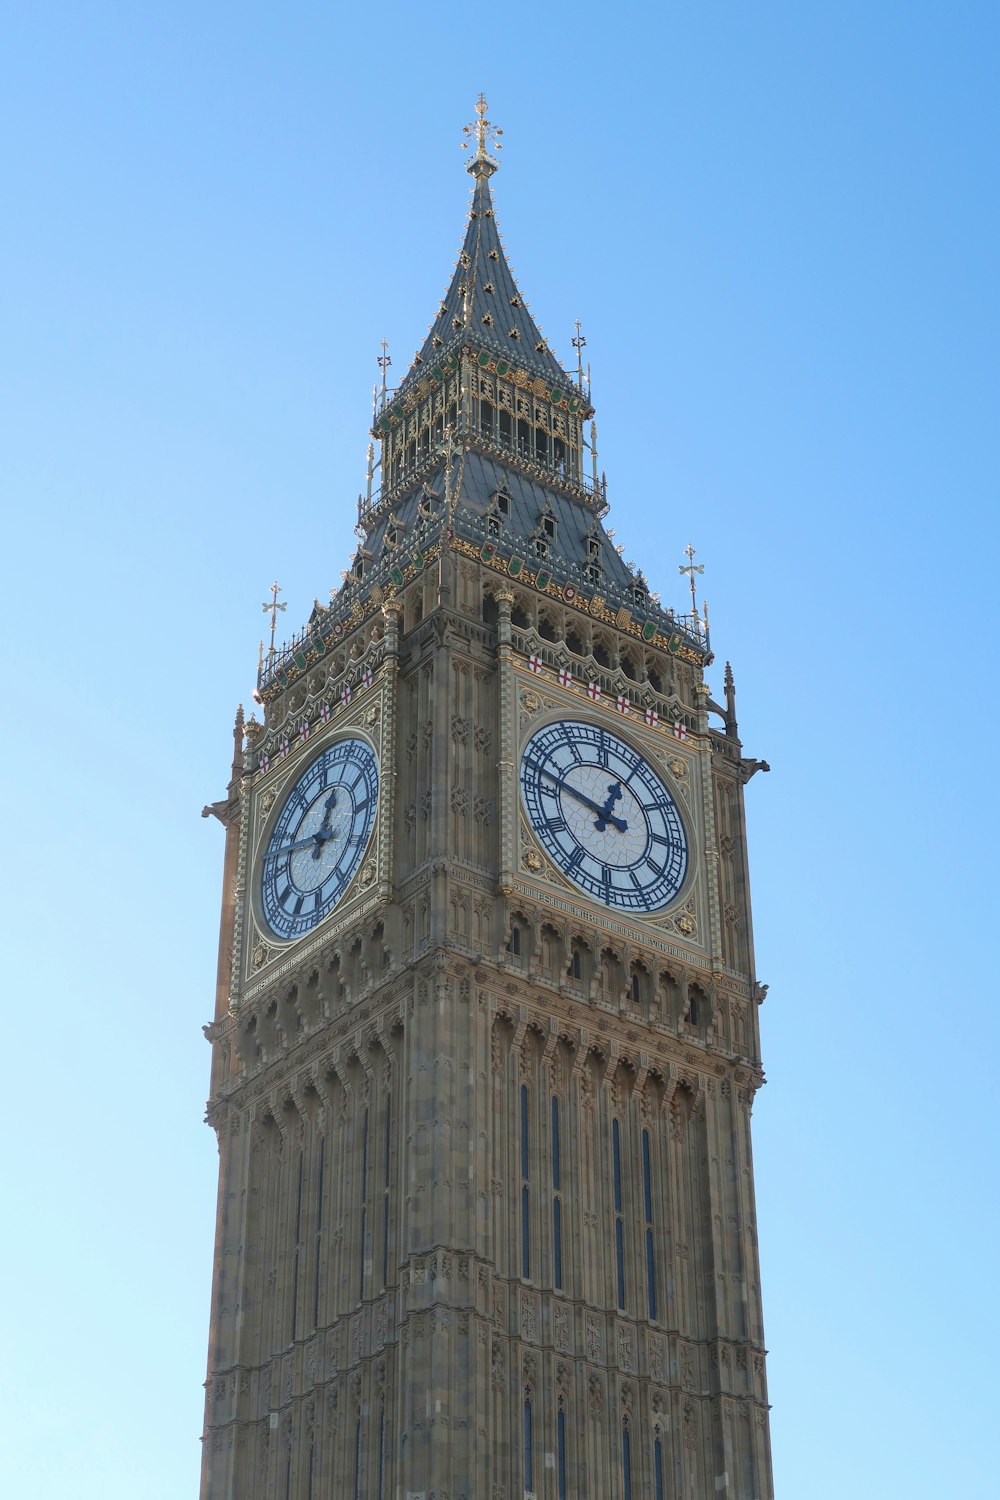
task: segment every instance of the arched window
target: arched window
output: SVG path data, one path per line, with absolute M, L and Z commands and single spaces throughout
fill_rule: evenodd
M 654 1500 L 665 1500 L 664 1471 L 662 1443 L 658 1430 L 654 1438 Z
M 622 1462 L 623 1484 L 623 1500 L 632 1500 L 631 1444 L 629 1419 L 626 1415 L 623 1421 L 622 1430 Z
M 531 1394 L 531 1388 L 526 1386 L 523 1410 L 523 1468 L 524 1490 L 529 1493 L 533 1493 L 533 1420 Z
M 566 1425 L 565 1398 L 560 1395 L 557 1416 L 557 1448 L 556 1457 L 557 1479 L 557 1500 L 567 1500 L 566 1465 Z

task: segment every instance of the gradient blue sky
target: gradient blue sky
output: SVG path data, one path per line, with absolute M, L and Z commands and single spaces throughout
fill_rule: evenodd
M 996 640 L 998 252 L 997 167 L 1000 12 L 994 3 L 793 3 L 441 8 L 241 4 L 7 3 L 0 18 L 0 482 L 6 549 L 0 610 L 7 689 L 3 938 L 8 975 L 4 1227 L 0 1248 L 0 1490 L 38 1500 L 172 1500 L 196 1495 L 215 1199 L 216 1146 L 201 1121 L 210 1059 L 199 1029 L 212 1010 L 223 833 L 198 812 L 225 788 L 235 704 L 249 701 L 268 585 L 279 578 L 294 629 L 347 564 L 378 343 L 386 337 L 400 378 L 444 288 L 463 232 L 468 183 L 458 142 L 480 88 L 506 135 L 495 197 L 511 260 L 546 336 L 567 361 L 575 318 L 583 320 L 616 535 L 668 602 L 683 608 L 682 549 L 691 540 L 703 561 L 718 661 L 733 660 L 746 751 L 773 764 L 748 790 L 766 1070 L 754 1120 L 777 1495 L 815 1500 L 998 1495 L 994 1380 L 997 1322 Z

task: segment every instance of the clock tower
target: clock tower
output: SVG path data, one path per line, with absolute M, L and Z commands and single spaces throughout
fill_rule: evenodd
M 730 669 L 720 705 L 703 679 L 712 657 L 704 619 L 664 608 L 609 541 L 588 381 L 560 368 L 510 272 L 494 215 L 492 133 L 483 99 L 470 133 L 473 192 L 460 258 L 426 340 L 399 388 L 385 386 L 375 406 L 370 484 L 358 510 L 359 545 L 341 587 L 286 646 L 265 657 L 256 696 L 264 721 L 237 719 L 229 795 L 211 809 L 226 825 L 225 879 L 209 1117 L 219 1139 L 220 1173 L 201 1500 L 681 1500 L 769 1500 L 772 1490 L 750 1130 L 752 1099 L 762 1082 L 743 805 L 745 783 L 765 764 L 742 756 Z

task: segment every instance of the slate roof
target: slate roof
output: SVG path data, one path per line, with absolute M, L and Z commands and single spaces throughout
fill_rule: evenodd
M 426 338 L 390 406 L 421 376 L 423 366 L 431 366 L 452 348 L 470 340 L 516 362 L 519 367 L 565 387 L 569 378 L 549 349 L 528 308 L 509 267 L 497 224 L 490 186 L 494 166 L 488 158 L 478 157 L 468 165 L 475 179 L 468 226 L 451 281 Z
M 560 588 L 572 583 L 583 600 L 599 594 L 613 612 L 624 605 L 635 620 L 651 622 L 668 635 L 678 630 L 700 652 L 706 647 L 688 618 L 653 602 L 643 574 L 631 572 L 601 523 L 607 505 L 582 482 L 573 485 L 554 473 L 547 484 L 540 464 L 492 456 L 489 442 L 458 427 L 450 523 L 455 533 L 480 550 L 489 542 L 505 568 L 519 556 L 530 578 L 542 567 Z M 433 369 L 452 350 L 471 343 L 508 359 L 517 367 L 563 387 L 574 384 L 551 353 L 521 296 L 507 262 L 494 213 L 489 181 L 496 163 L 481 151 L 468 167 L 475 180 L 469 223 L 458 262 L 433 326 L 401 386 L 391 396 L 385 409 L 391 409 L 421 377 L 423 364 Z M 410 478 L 404 478 L 378 506 L 359 518 L 367 529 L 357 555 L 364 564 L 361 579 L 350 570 L 328 606 L 316 606 L 305 629 L 270 660 L 263 679 L 270 680 L 293 660 L 300 643 L 348 622 L 358 604 L 376 587 L 398 586 L 399 573 L 439 539 L 447 524 L 445 458 L 438 452 Z M 554 535 L 542 528 L 545 516 L 554 522 Z M 508 498 L 502 512 L 496 502 L 501 491 Z M 595 562 L 600 570 L 596 579 L 588 572 Z M 545 541 L 544 558 L 534 544 Z
M 581 585 L 583 566 L 592 561 L 599 561 L 603 578 L 599 592 L 628 591 L 638 582 L 612 544 L 595 513 L 568 496 L 523 473 L 513 464 L 505 465 L 468 449 L 455 466 L 454 521 L 456 533 L 480 544 L 489 537 L 485 520 L 501 490 L 509 497 L 509 514 L 502 519 L 500 540 L 505 551 L 516 550 L 528 560 L 534 538 L 541 535 L 542 516 L 550 515 L 556 524 L 556 536 L 549 542 L 546 563 L 553 573 Z M 407 538 L 421 526 L 420 501 L 430 491 L 442 505 L 446 490 L 443 469 L 433 472 L 421 487 L 392 508 L 392 514 Z M 376 562 L 381 559 L 391 519 L 386 515 L 373 529 L 364 543 Z M 600 554 L 595 558 L 588 545 L 589 536 L 597 539 Z M 428 527 L 428 535 L 437 533 L 437 524 Z

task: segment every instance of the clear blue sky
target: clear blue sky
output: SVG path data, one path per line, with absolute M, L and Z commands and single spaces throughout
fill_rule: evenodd
M 682 547 L 699 548 L 719 662 L 733 660 L 745 748 L 774 767 L 749 786 L 756 928 L 767 1075 L 754 1118 L 776 1482 L 781 1500 L 1000 1495 L 995 1448 L 997 1315 L 996 666 L 998 244 L 997 167 L 1000 12 L 994 3 L 789 3 L 477 8 L 231 4 L 8 3 L 0 19 L 0 494 L 4 507 L 5 806 L 6 1140 L 0 1272 L 0 1491 L 37 1500 L 179 1500 L 196 1495 L 214 1214 L 215 1142 L 201 1121 L 210 1057 L 199 1030 L 212 1011 L 223 833 L 198 811 L 224 792 L 235 704 L 249 701 L 268 585 L 280 579 L 292 629 L 339 578 L 350 551 L 378 342 L 387 338 L 400 377 L 442 294 L 463 231 L 468 182 L 458 141 L 481 88 L 506 136 L 495 198 L 511 259 L 545 334 L 566 361 L 576 317 L 584 322 L 616 535 L 667 601 L 683 608 Z

